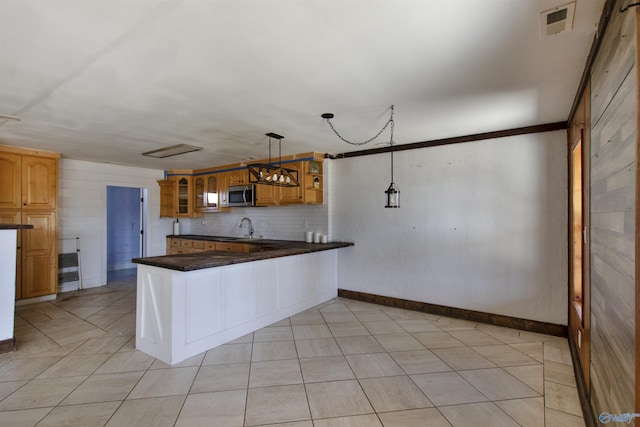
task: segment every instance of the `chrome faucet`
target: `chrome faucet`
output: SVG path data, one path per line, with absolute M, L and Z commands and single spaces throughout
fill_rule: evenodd
M 238 228 L 242 228 L 243 227 L 243 223 L 245 220 L 248 221 L 249 227 L 249 239 L 251 239 L 253 238 L 254 230 L 252 223 L 252 221 L 247 217 L 243 217 L 240 222 Z

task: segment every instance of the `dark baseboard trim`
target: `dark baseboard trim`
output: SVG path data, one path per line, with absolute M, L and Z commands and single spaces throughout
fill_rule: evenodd
M 538 333 L 562 337 L 567 337 L 567 326 L 500 315 L 433 304 L 422 302 L 377 295 L 354 291 L 338 289 L 338 296 L 344 298 L 356 300 L 399 308 L 466 320 Z
M 5 353 L 11 352 L 15 350 L 15 338 L 9 338 L 11 339 L 0 340 L 0 354 Z
M 596 421 L 594 412 L 590 402 L 588 388 L 583 374 L 575 341 L 571 333 L 568 337 L 570 351 L 571 353 L 577 389 L 585 424 L 585 427 L 596 427 L 599 425 Z

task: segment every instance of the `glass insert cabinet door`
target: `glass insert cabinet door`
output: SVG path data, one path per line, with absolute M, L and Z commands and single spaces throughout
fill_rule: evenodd
M 178 184 L 178 214 L 189 214 L 189 180 L 183 177 L 179 179 Z
M 205 193 L 203 193 L 203 203 L 205 208 L 210 209 L 216 209 L 218 206 L 218 184 L 216 175 L 212 175 L 207 177 L 205 189 Z
M 205 181 L 203 177 L 197 177 L 194 182 L 195 194 L 195 206 L 196 210 L 205 208 L 205 200 L 206 194 L 205 185 Z

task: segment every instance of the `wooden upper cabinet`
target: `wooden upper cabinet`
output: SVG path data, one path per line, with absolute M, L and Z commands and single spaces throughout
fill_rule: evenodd
M 22 209 L 47 210 L 52 210 L 56 209 L 57 202 L 57 159 L 37 157 L 25 156 L 22 159 Z
M 249 183 L 249 174 L 247 168 L 238 169 L 232 170 L 228 172 L 229 178 L 229 186 L 241 185 L 245 185 Z
M 20 209 L 22 204 L 21 189 L 21 164 L 22 166 L 21 156 L 7 153 L 0 153 L 0 209 Z

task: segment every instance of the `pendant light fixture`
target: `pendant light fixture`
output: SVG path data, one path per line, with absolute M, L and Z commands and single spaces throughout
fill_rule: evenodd
M 281 140 L 285 137 L 275 133 L 271 132 L 266 134 L 269 138 L 269 159 L 267 164 L 261 163 L 247 165 L 249 173 L 249 182 L 257 184 L 269 185 L 287 187 L 299 187 L 298 175 L 298 171 L 294 169 L 290 169 L 282 167 L 281 144 Z M 271 147 L 272 139 L 277 139 L 279 148 L 279 160 L 277 164 L 271 162 Z
M 400 190 L 395 186 L 393 173 L 394 163 L 393 155 L 394 151 L 393 148 L 394 142 L 393 138 L 394 128 L 394 105 L 390 105 L 390 117 L 380 131 L 374 137 L 362 142 L 353 142 L 346 139 L 341 135 L 338 132 L 331 121 L 334 117 L 334 113 L 325 113 L 320 116 L 325 119 L 332 130 L 338 137 L 341 140 L 351 145 L 358 146 L 366 144 L 378 138 L 388 126 L 390 129 L 390 142 L 389 142 L 391 158 L 391 183 L 385 192 L 386 199 L 385 208 L 400 208 Z

